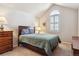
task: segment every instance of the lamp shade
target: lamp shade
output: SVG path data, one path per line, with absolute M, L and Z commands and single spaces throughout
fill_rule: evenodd
M 36 30 L 41 30 L 41 27 L 36 27 Z
M 0 17 L 0 23 L 1 25 L 8 24 L 6 19 L 4 18 L 6 17 Z

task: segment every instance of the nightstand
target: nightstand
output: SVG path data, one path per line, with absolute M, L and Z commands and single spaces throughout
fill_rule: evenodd
M 11 31 L 0 31 L 0 54 L 5 52 L 10 51 L 13 49 L 13 32 Z

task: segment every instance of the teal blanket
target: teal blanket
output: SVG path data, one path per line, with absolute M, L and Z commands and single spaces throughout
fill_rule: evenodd
M 57 46 L 58 42 L 60 42 L 59 36 L 55 35 L 47 34 L 29 34 L 25 35 L 21 35 L 19 38 L 19 41 L 22 42 L 29 44 L 33 46 L 41 48 L 45 50 L 48 55 L 54 55 L 52 53 L 52 49 L 53 49 Z

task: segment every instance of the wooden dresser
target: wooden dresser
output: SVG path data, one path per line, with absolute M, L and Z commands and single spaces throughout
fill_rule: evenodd
M 13 32 L 11 31 L 0 31 L 0 54 L 11 50 L 13 49 Z
M 79 56 L 79 36 L 73 36 L 72 39 L 72 43 L 73 55 L 78 56 Z

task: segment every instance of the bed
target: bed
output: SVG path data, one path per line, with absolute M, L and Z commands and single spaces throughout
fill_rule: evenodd
M 51 34 L 35 34 L 35 27 L 32 28 L 33 29 L 34 33 L 29 33 L 29 34 L 22 34 L 22 31 L 23 29 L 28 29 L 29 28 L 29 26 L 19 26 L 18 30 L 19 32 L 18 33 L 20 34 L 18 36 L 19 39 L 18 39 L 18 45 L 21 44 L 25 47 L 29 48 L 30 49 L 39 53 L 41 53 L 42 55 L 47 55 L 50 56 L 54 54 L 52 52 L 58 46 L 58 43 L 60 43 L 61 42 L 59 36 L 56 35 L 51 35 Z M 22 34 L 22 35 L 21 34 Z

